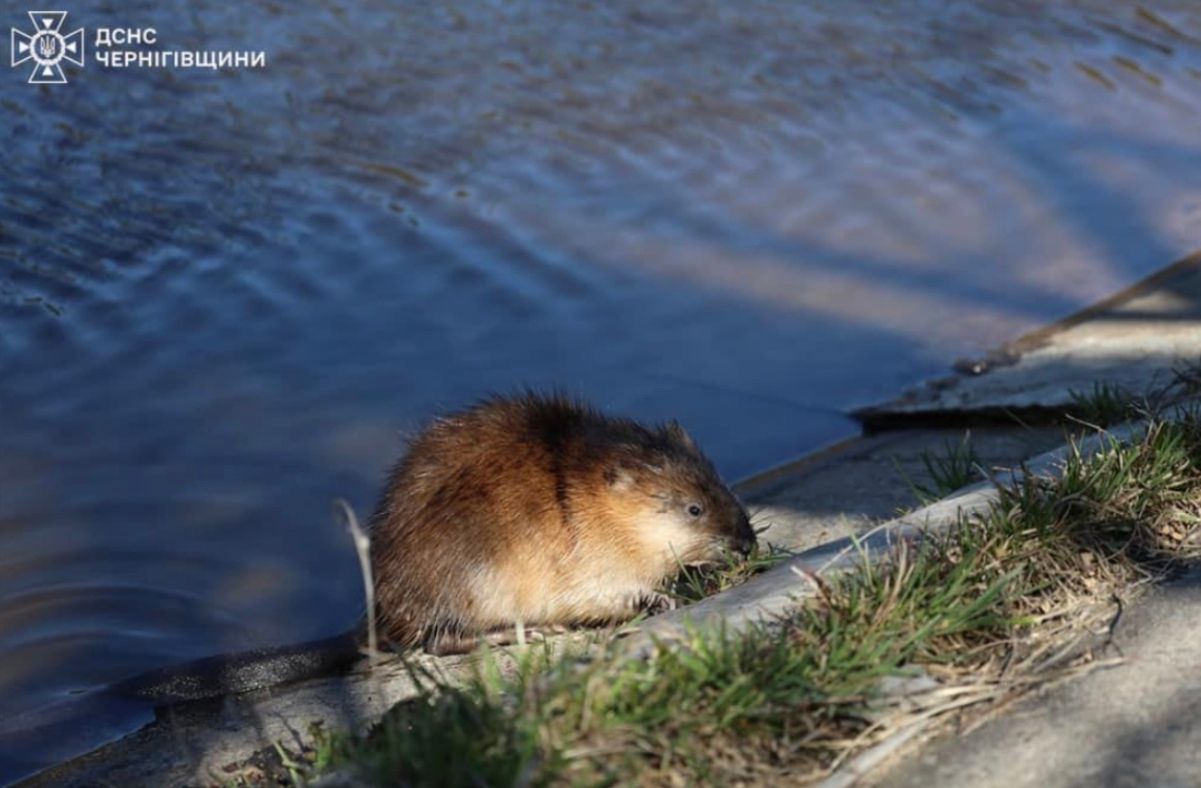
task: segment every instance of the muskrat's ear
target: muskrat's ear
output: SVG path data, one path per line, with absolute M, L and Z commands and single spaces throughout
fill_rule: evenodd
M 676 420 L 672 419 L 666 423 L 664 428 L 667 435 L 672 438 L 678 441 L 686 447 L 692 450 L 696 450 L 696 445 L 692 438 Z
M 606 470 L 604 474 L 605 481 L 609 484 L 610 488 L 616 491 L 623 491 L 630 488 L 633 484 L 633 477 L 628 470 L 617 465 Z

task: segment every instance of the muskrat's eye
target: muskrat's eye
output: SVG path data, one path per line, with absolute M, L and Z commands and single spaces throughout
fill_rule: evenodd
M 698 518 L 703 514 L 704 510 L 702 506 L 696 503 L 691 503 L 686 508 L 688 515 L 693 518 Z

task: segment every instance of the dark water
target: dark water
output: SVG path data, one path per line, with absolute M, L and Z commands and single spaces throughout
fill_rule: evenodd
M 853 433 L 844 412 L 946 368 L 948 362 L 1091 303 L 1201 244 L 1201 13 L 1189 2 L 813 2 L 257 3 L 74 3 L 69 26 L 156 27 L 160 49 L 266 50 L 267 69 L 226 73 L 85 68 L 67 86 L 33 88 L 20 68 L 0 75 L 0 720 L 166 662 L 337 631 L 357 612 L 359 583 L 347 539 L 330 515 L 331 499 L 344 495 L 365 513 L 402 433 L 436 412 L 515 385 L 563 386 L 615 411 L 685 422 L 733 478 Z M 53 757 L 50 742 L 24 751 L 32 763 Z M 24 7 L 10 7 L 5 24 L 25 25 Z

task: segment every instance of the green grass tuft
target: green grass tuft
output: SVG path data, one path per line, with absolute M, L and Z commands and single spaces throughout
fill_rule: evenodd
M 1139 400 L 1133 393 L 1118 385 L 1105 382 L 1096 382 L 1091 391 L 1084 392 L 1069 390 L 1071 402 L 1069 410 L 1075 418 L 1089 425 L 1102 428 L 1122 423 L 1137 417 L 1139 410 Z
M 666 595 L 678 604 L 689 604 L 729 589 L 744 582 L 753 576 L 769 569 L 791 556 L 791 552 L 770 543 L 758 543 L 749 557 L 744 558 L 728 551 L 715 563 L 697 566 L 682 566 L 678 575 L 669 582 L 665 590 Z
M 926 483 L 920 483 L 911 479 L 895 459 L 893 463 L 916 499 L 924 507 L 972 483 L 982 480 L 981 463 L 972 446 L 970 432 L 966 432 L 957 444 L 947 439 L 941 452 L 923 451 L 920 456 L 925 471 Z

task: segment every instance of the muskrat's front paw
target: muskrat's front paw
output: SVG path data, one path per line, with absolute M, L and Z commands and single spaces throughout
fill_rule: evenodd
M 640 599 L 637 606 L 640 610 L 652 615 L 674 610 L 678 607 L 675 599 L 666 594 L 659 592 L 651 592 L 643 595 Z

